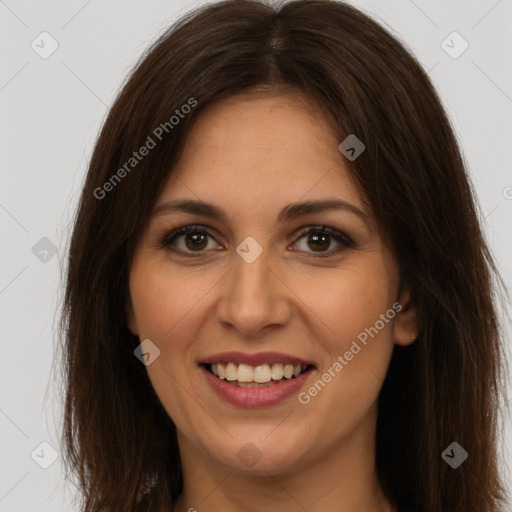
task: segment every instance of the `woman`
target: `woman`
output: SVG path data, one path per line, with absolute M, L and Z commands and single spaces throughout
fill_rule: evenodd
M 67 385 L 64 436 L 70 470 L 77 472 L 86 511 L 142 510 L 147 511 L 308 511 L 491 512 L 502 504 L 506 496 L 497 466 L 497 416 L 502 384 L 502 356 L 492 278 L 497 273 L 479 224 L 476 202 L 452 129 L 430 81 L 413 56 L 386 30 L 350 5 L 326 0 L 299 0 L 273 7 L 255 1 L 239 0 L 207 5 L 182 18 L 148 50 L 122 89 L 102 129 L 90 163 L 71 241 L 63 322 Z

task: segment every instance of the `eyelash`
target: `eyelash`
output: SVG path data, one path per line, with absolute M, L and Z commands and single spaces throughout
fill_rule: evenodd
M 296 241 L 311 233 L 322 234 L 328 234 L 343 246 L 332 251 L 321 253 L 310 253 L 312 258 L 324 258 L 333 256 L 345 249 L 355 247 L 354 243 L 349 237 L 342 233 L 326 226 L 319 225 L 315 226 L 310 226 L 301 230 Z M 187 225 L 165 233 L 159 240 L 159 248 L 165 248 L 175 241 L 180 235 L 197 232 L 202 232 L 215 239 L 208 231 L 207 226 L 197 225 Z M 173 248 L 172 251 L 186 257 L 196 258 L 201 256 L 205 251 L 199 251 L 195 254 L 177 249 Z

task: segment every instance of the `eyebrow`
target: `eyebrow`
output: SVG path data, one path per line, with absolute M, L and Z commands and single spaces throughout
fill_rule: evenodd
M 370 217 L 356 206 L 343 200 L 326 198 L 326 199 L 287 204 L 280 212 L 278 216 L 278 222 L 290 221 L 301 216 L 329 211 L 345 211 L 357 215 L 369 226 L 370 224 Z M 185 199 L 177 199 L 157 205 L 152 213 L 152 217 L 174 212 L 182 212 L 200 215 L 212 218 L 228 224 L 228 217 L 225 211 L 216 205 L 199 200 Z

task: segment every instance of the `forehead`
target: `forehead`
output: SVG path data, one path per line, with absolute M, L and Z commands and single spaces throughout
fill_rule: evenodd
M 214 156 L 217 152 L 222 157 L 247 159 L 255 153 L 269 157 L 286 153 L 291 157 L 298 154 L 318 156 L 320 151 L 337 146 L 335 138 L 319 108 L 310 100 L 299 92 L 292 92 L 277 95 L 263 92 L 245 92 L 213 103 L 207 106 L 197 120 L 187 139 L 188 150 L 207 149 Z
M 163 191 L 163 199 L 196 196 L 202 200 L 230 204 L 280 204 L 335 195 L 364 208 L 345 161 L 338 149 L 339 143 L 331 127 L 316 104 L 302 94 L 295 92 L 280 94 L 258 93 L 251 92 L 229 97 L 209 105 L 200 113 L 187 138 L 183 152 Z

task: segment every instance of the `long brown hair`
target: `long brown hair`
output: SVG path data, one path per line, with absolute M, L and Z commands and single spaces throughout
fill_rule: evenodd
M 112 106 L 96 143 L 76 214 L 70 246 L 61 327 L 65 382 L 65 416 L 63 440 L 69 472 L 77 475 L 85 512 L 132 510 L 157 511 L 174 503 L 183 485 L 175 427 L 158 400 L 144 367 L 132 353 L 141 341 L 127 329 L 128 277 L 133 251 L 156 200 L 180 156 L 187 134 L 204 107 L 217 99 L 257 87 L 272 91 L 299 90 L 317 103 L 341 143 L 352 132 L 366 144 L 365 153 L 348 165 L 400 267 L 402 283 L 410 286 L 423 320 L 418 338 L 409 347 L 396 347 L 379 399 L 376 462 L 380 482 L 390 501 L 406 512 L 491 512 L 506 496 L 497 466 L 498 420 L 504 381 L 496 289 L 503 285 L 483 235 L 474 192 L 448 118 L 425 71 L 397 39 L 368 16 L 345 3 L 328 0 L 297 0 L 273 6 L 250 0 L 229 0 L 195 9 L 169 28 L 143 55 Z M 452 469 L 440 455 L 455 440 L 470 456 L 458 469 Z M 133 152 L 146 144 L 150 136 L 156 145 L 133 166 Z M 177 121 L 170 121 L 177 108 L 195 102 Z M 157 485 L 140 499 L 150 482 Z

